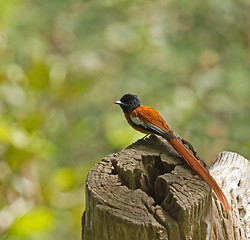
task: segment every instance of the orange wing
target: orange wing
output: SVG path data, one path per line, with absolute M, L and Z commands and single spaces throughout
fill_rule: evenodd
M 149 133 L 150 131 L 150 127 L 154 127 L 151 125 L 153 125 L 162 130 L 163 132 L 168 133 L 172 133 L 172 131 L 168 125 L 165 121 L 160 115 L 159 112 L 154 109 L 147 106 L 142 105 L 138 107 L 131 113 L 131 117 L 138 117 L 141 121 L 144 126 L 149 129 Z

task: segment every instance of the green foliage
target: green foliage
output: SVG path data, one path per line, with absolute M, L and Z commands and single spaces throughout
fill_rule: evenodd
M 38 232 L 48 231 L 51 228 L 53 219 L 53 217 L 49 209 L 43 208 L 36 208 L 26 213 L 25 215 L 18 219 L 16 219 L 9 230 L 11 234 L 11 235 L 15 235 L 21 238 L 30 238 L 30 240 L 33 234 L 33 238 Z
M 69 1 L 65 0 L 49 1 L 32 1 L 0 0 L 0 183 L 0 238 L 10 240 L 21 239 L 80 239 L 80 220 L 84 207 L 84 181 L 91 166 L 108 154 L 120 150 L 142 136 L 128 126 L 119 108 L 112 103 L 126 93 L 137 93 L 143 103 L 158 109 L 174 130 L 182 136 L 190 140 L 197 149 L 201 157 L 209 163 L 218 151 L 227 150 L 235 151 L 249 158 L 250 143 L 248 127 L 250 119 L 250 80 L 250 40 L 249 2 L 245 1 L 166 1 L 160 0 L 152 1 Z

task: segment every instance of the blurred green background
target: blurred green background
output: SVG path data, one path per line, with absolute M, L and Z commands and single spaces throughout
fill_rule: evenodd
M 157 109 L 175 131 L 188 140 L 196 147 L 200 155 L 207 163 L 211 162 L 216 153 L 225 150 L 235 151 L 249 159 L 250 145 L 249 131 L 250 113 L 250 2 L 246 0 L 209 1 L 165 0 L 145 1 L 107 0 L 103 1 L 57 0 L 50 1 L 34 0 L 0 0 L 0 191 L 0 238 L 9 240 L 54 239 L 80 239 L 81 217 L 84 207 L 84 183 L 87 173 L 93 165 L 109 154 L 120 150 L 142 136 L 127 125 L 119 106 L 112 104 L 125 93 L 137 94 L 143 103 Z

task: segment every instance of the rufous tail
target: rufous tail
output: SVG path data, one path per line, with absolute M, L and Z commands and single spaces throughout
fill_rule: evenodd
M 210 174 L 200 163 L 193 155 L 193 154 L 186 149 L 184 145 L 175 138 L 168 140 L 171 145 L 185 160 L 194 171 L 201 175 L 201 176 L 213 190 L 217 196 L 221 203 L 225 211 L 230 212 L 228 211 L 232 211 L 228 202 L 223 192 L 214 179 Z

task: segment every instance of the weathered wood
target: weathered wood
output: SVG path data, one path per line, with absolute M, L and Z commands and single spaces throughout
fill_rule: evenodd
M 249 164 L 247 160 L 236 154 L 224 152 L 218 155 L 211 168 L 211 173 L 222 188 L 233 209 L 233 215 L 222 212 L 221 205 L 206 183 L 195 173 L 189 167 L 173 148 L 162 138 L 152 135 L 147 139 L 138 141 L 122 151 L 109 155 L 91 169 L 88 175 L 86 183 L 86 208 L 83 218 L 83 240 L 179 240 L 228 239 L 232 240 L 245 239 L 249 236 L 249 201 L 249 179 L 247 175 Z M 191 145 L 183 141 L 188 148 L 198 157 Z
M 236 240 L 245 240 L 250 239 L 250 162 L 246 159 L 240 155 L 236 153 L 228 152 L 222 152 L 217 155 L 214 160 L 209 170 L 211 174 L 222 188 L 224 193 L 227 197 L 232 207 L 233 212 L 226 219 L 225 217 L 218 199 L 213 195 L 212 201 L 213 207 L 212 216 L 213 218 L 209 225 L 212 226 L 212 239 L 220 239 L 225 240 L 229 239 Z

